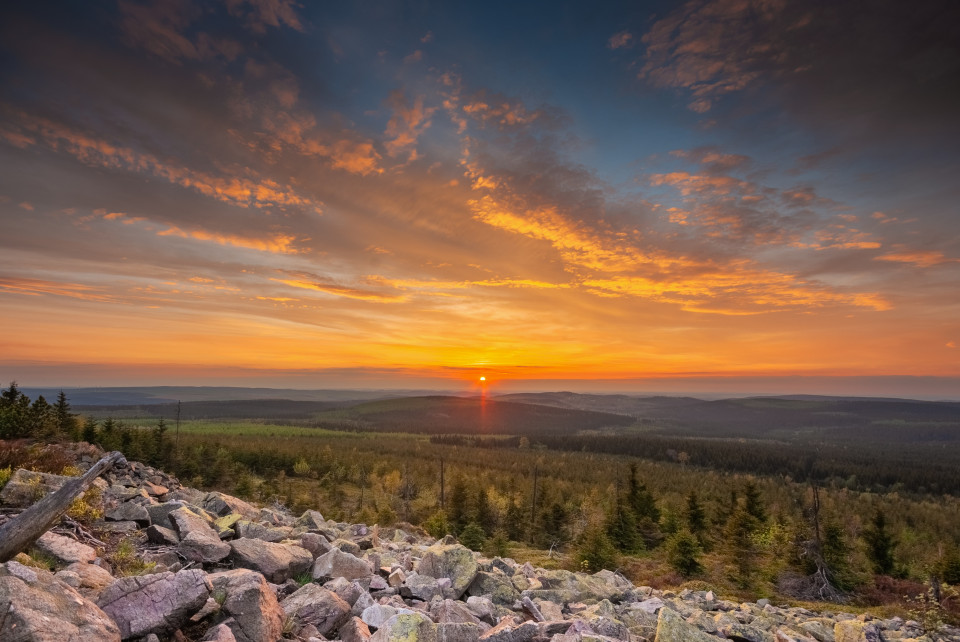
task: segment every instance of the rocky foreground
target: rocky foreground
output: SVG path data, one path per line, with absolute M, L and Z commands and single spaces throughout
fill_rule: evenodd
M 313 509 L 296 518 L 281 507 L 259 508 L 230 495 L 187 488 L 165 473 L 132 461 L 114 469 L 99 479 L 106 517 L 90 530 L 107 540 L 121 534 L 137 542 L 137 557 L 150 568 L 145 574 L 118 578 L 102 555 L 106 544 L 75 525 L 65 524 L 46 533 L 34 544 L 35 555 L 54 561 L 56 573 L 33 566 L 29 557 L 0 564 L 0 641 L 201 640 L 227 642 L 274 642 L 278 640 L 341 640 L 345 642 L 707 642 L 718 639 L 758 642 L 835 642 L 960 640 L 960 631 L 948 627 L 925 635 L 918 622 L 774 606 L 765 600 L 738 604 L 701 591 L 659 591 L 634 584 L 610 570 L 589 574 L 540 569 L 508 559 L 482 557 L 448 538 L 437 541 L 414 527 L 382 528 L 332 522 Z M 0 505 L 6 508 L 29 505 L 45 490 L 57 489 L 67 478 L 18 470 L 0 493 Z M 87 455 L 78 467 L 89 467 L 95 459 Z

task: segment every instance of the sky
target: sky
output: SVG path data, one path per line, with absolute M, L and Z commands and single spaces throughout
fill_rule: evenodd
M 720 390 L 960 397 L 960 5 L 950 0 L 717 0 L 606 2 L 401 2 L 323 3 L 276 0 L 30 2 L 13 0 L 0 5 L 0 374 L 25 385 L 272 385 L 303 388 L 345 387 L 458 388 L 485 378 L 491 387 L 626 391 Z

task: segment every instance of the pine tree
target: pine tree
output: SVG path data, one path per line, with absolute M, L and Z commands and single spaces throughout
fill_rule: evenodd
M 486 538 L 481 526 L 475 522 L 471 522 L 464 527 L 458 538 L 462 545 L 474 551 L 479 551 L 483 548 Z
M 161 417 L 158 421 L 153 433 L 153 461 L 158 465 L 162 465 L 166 462 L 167 448 L 166 438 L 167 426 L 165 420 Z
M 867 547 L 867 555 L 876 574 L 889 575 L 893 573 L 895 565 L 893 551 L 895 545 L 892 535 L 887 531 L 886 517 L 883 511 L 878 509 L 875 513 L 870 525 L 864 530 L 863 537 Z
M 757 561 L 757 551 L 752 536 L 757 527 L 756 518 L 748 512 L 744 506 L 739 506 L 730 517 L 724 530 L 724 552 L 728 563 L 733 569 L 732 579 L 744 588 L 749 587 L 752 583 Z
M 492 533 L 496 524 L 495 515 L 489 501 L 488 495 L 486 490 L 483 486 L 479 486 L 476 492 L 473 513 L 473 521 L 480 525 L 485 533 Z
M 99 438 L 99 443 L 104 450 L 111 451 L 116 449 L 118 440 L 116 432 L 117 422 L 112 418 L 108 417 L 103 422 Z
M 466 484 L 462 476 L 458 475 L 454 480 L 448 497 L 446 503 L 450 528 L 455 535 L 459 534 L 466 526 L 469 521 L 468 493 Z
M 630 469 L 628 492 L 628 504 L 633 511 L 637 519 L 647 518 L 654 523 L 660 522 L 660 512 L 656 504 L 656 500 L 643 482 L 638 479 L 637 474 L 637 465 L 631 462 Z
M 71 408 L 64 391 L 60 390 L 54 407 L 56 427 L 56 436 L 71 436 L 75 430 L 76 423 L 75 416 L 70 412 Z
M 680 530 L 668 539 L 666 546 L 669 565 L 684 577 L 689 577 L 702 571 L 702 567 L 699 561 L 699 557 L 701 550 L 696 538 L 687 530 Z
M 614 503 L 607 514 L 605 524 L 606 533 L 615 547 L 621 552 L 630 553 L 635 553 L 643 548 L 643 543 L 639 535 L 637 520 L 631 508 L 617 492 Z
M 685 519 L 689 532 L 696 537 L 700 545 L 705 548 L 707 529 L 707 523 L 706 514 L 697 494 L 694 489 L 687 495 L 686 502 Z
M 576 552 L 576 559 L 582 569 L 591 572 L 597 572 L 604 569 L 612 570 L 616 568 L 618 558 L 616 548 L 610 540 L 601 524 L 596 524 L 589 527 L 581 537 Z
M 767 521 L 767 516 L 759 490 L 752 480 L 746 483 L 743 490 L 744 496 L 744 509 L 757 521 L 758 526 Z
M 98 436 L 97 423 L 93 417 L 88 417 L 85 418 L 81 434 L 82 440 L 94 445 L 97 441 Z
M 508 538 L 515 541 L 523 541 L 525 530 L 525 512 L 521 504 L 511 495 L 509 503 L 506 510 L 505 522 Z

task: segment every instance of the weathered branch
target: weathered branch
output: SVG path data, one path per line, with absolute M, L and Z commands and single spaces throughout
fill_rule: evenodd
M 80 477 L 68 481 L 59 489 L 47 495 L 17 516 L 0 525 L 0 563 L 6 562 L 27 548 L 56 522 L 69 508 L 74 499 L 86 491 L 95 479 L 115 465 L 127 463 L 121 452 L 111 452 L 98 461 Z

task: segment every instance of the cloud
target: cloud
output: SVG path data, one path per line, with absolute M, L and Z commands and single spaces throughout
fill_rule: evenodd
M 408 152 L 411 160 L 416 159 L 416 144 L 418 139 L 431 124 L 431 118 L 436 108 L 424 108 L 424 98 L 420 96 L 416 97 L 412 104 L 403 92 L 398 89 L 390 93 L 387 103 L 393 113 L 386 127 L 384 147 L 391 156 L 395 157 Z
M 631 47 L 633 44 L 633 34 L 628 31 L 621 31 L 610 37 L 607 44 L 608 48 L 613 49 L 618 49 Z
M 97 302 L 114 302 L 117 300 L 112 296 L 107 294 L 100 288 L 78 283 L 58 282 L 37 279 L 0 276 L 0 292 L 32 296 L 41 296 L 50 295 Z
M 138 152 L 128 147 L 116 145 L 104 139 L 77 131 L 53 121 L 19 113 L 15 122 L 22 131 L 27 132 L 37 143 L 42 142 L 52 149 L 70 154 L 85 164 L 151 175 L 225 203 L 241 207 L 306 207 L 320 212 L 320 204 L 271 179 L 240 176 L 217 176 L 185 167 L 174 162 L 165 162 L 151 154 Z
M 639 77 L 658 87 L 675 89 L 689 96 L 688 108 L 703 114 L 737 93 L 751 100 L 739 102 L 739 117 L 769 108 L 772 100 L 796 119 L 821 129 L 828 126 L 845 140 L 918 136 L 944 150 L 944 131 L 958 132 L 955 115 L 960 109 L 960 23 L 951 0 L 933 0 L 916 5 L 892 0 L 880 0 L 865 12 L 860 2 L 824 0 L 690 0 L 655 22 L 640 40 L 646 46 Z M 835 154 L 836 138 L 829 150 L 805 157 L 800 164 L 809 167 Z
M 279 28 L 285 26 L 301 32 L 305 30 L 296 8 L 302 6 L 294 0 L 223 0 L 231 15 L 245 19 L 247 26 L 256 33 L 265 33 L 268 27 Z
M 903 250 L 882 255 L 876 257 L 876 260 L 909 264 L 923 268 L 927 268 L 949 263 L 960 263 L 960 259 L 950 258 L 946 257 L 943 252 L 937 251 L 927 251 L 919 250 L 915 251 L 907 250 Z

